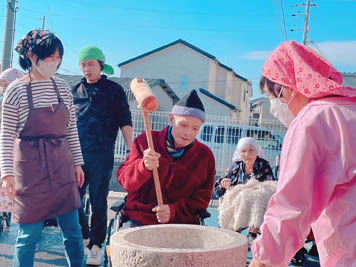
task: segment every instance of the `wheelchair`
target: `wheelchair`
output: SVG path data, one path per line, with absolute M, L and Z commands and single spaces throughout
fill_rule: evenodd
M 311 247 L 309 251 L 304 247 L 303 247 L 297 251 L 297 252 L 291 261 L 291 264 L 295 266 L 303 266 L 306 260 L 306 255 L 312 256 L 316 258 L 319 258 L 318 250 L 314 241 L 315 241 L 314 236 L 312 230 L 311 230 L 305 242 L 306 243 L 313 242 Z
M 114 218 L 110 220 L 107 230 L 107 234 L 105 251 L 104 256 L 104 267 L 112 267 L 112 265 L 110 257 L 110 239 L 113 234 L 119 231 L 125 221 L 124 211 L 126 198 L 122 201 L 118 201 L 113 204 L 110 208 L 111 210 L 115 212 L 115 214 Z M 208 211 L 204 210 L 202 211 L 198 211 L 198 217 L 199 225 L 205 225 L 205 224 L 204 220 L 210 217 L 211 217 L 211 215 Z

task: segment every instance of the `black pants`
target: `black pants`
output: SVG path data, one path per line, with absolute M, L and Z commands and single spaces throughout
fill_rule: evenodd
M 99 152 L 91 152 L 89 153 L 83 152 L 84 163 L 83 169 L 85 177 L 85 181 L 83 187 L 79 189 L 82 202 L 82 208 L 79 209 L 79 222 L 82 228 L 83 239 L 89 238 L 90 242 L 88 246 L 90 248 L 94 245 L 101 247 L 101 245 L 105 240 L 107 228 L 107 202 L 109 182 L 112 174 L 114 159 L 114 151 L 101 151 Z M 88 223 L 88 218 L 84 211 L 83 198 L 86 192 L 86 189 L 89 184 L 89 195 L 92 215 L 91 216 L 90 230 Z

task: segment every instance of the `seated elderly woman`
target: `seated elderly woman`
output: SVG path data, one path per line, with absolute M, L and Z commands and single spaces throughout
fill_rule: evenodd
M 267 208 L 268 203 L 271 196 L 276 191 L 276 184 L 272 170 L 268 162 L 263 158 L 263 152 L 260 146 L 256 140 L 250 137 L 240 138 L 238 143 L 232 160 L 233 164 L 224 177 L 216 181 L 214 188 L 216 194 L 220 199 L 219 211 L 219 225 L 224 228 L 239 231 L 244 227 L 249 227 L 249 231 L 248 236 L 249 242 L 256 238 L 263 221 L 263 216 Z

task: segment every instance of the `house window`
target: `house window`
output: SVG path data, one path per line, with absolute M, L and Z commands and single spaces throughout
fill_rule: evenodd
M 181 75 L 180 84 L 180 89 L 181 91 L 185 91 L 187 89 L 188 77 L 184 75 L 182 77 Z
M 203 131 L 201 135 L 201 139 L 204 141 L 210 142 L 211 140 L 213 129 L 213 128 L 214 127 L 210 126 L 206 125 L 208 126 L 204 126 Z
M 237 144 L 239 139 L 240 139 L 241 134 L 241 130 L 240 128 L 232 127 L 228 127 L 227 138 L 227 143 L 230 144 Z
M 215 139 L 215 143 L 224 143 L 224 141 L 225 127 L 223 126 L 219 126 L 216 130 Z

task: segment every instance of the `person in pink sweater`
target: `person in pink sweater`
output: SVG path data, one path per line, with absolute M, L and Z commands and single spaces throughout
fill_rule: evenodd
M 261 90 L 267 94 L 271 101 L 271 112 L 288 127 L 282 149 L 280 174 L 276 193 L 272 197 L 261 228 L 261 236 L 254 241 L 251 249 L 254 257 L 249 266 L 287 266 L 293 256 L 304 244 L 305 239 L 312 228 L 319 253 L 321 266 L 331 267 L 336 266 L 356 266 L 356 162 L 356 89 L 342 86 L 342 75 L 327 61 L 310 48 L 292 41 L 283 43 L 274 50 L 263 66 L 260 84 Z

